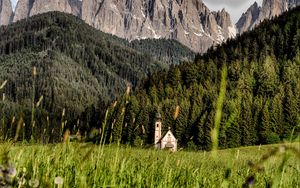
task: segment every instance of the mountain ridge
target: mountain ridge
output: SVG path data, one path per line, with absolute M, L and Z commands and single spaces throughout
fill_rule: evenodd
M 118 1 L 96 0 L 85 0 L 81 1 L 77 0 L 19 0 L 17 4 L 13 21 L 15 22 L 33 15 L 50 11 L 58 11 L 70 13 L 81 18 L 87 23 L 100 30 L 129 40 L 152 38 L 156 39 L 160 38 L 173 39 L 177 40 L 197 52 L 205 52 L 211 46 L 222 42 L 227 39 L 235 36 L 235 31 L 234 26 L 231 21 L 230 16 L 224 9 L 220 11 L 210 11 L 201 0 L 186 0 L 176 1 L 164 0 L 160 1 L 150 0 L 126 0 Z
M 263 0 L 262 6 L 259 6 L 256 2 L 248 8 L 248 10 L 244 13 L 243 13 L 241 17 L 236 24 L 236 26 L 238 33 L 242 33 L 251 30 L 258 25 L 263 21 L 267 19 L 271 19 L 282 14 L 290 9 L 294 8 L 300 5 L 300 0 Z
M 232 23 L 229 13 L 224 9 L 217 11 L 210 11 L 208 7 L 200 0 L 185 0 L 177 1 L 163 0 L 159 1 L 151 0 L 124 0 L 118 1 L 96 0 L 19 0 L 16 6 L 14 15 L 9 5 L 11 0 L 1 0 L 0 3 L 5 4 L 5 8 L 0 9 L 0 25 L 4 25 L 41 13 L 52 11 L 59 11 L 72 14 L 82 19 L 90 25 L 104 32 L 112 34 L 130 41 L 149 38 L 159 39 L 157 38 L 174 39 L 196 52 L 205 53 L 209 47 L 214 46 L 236 36 L 236 34 L 251 30 L 264 20 L 281 14 L 289 9 L 300 5 L 300 0 L 264 0 L 261 7 L 256 2 L 243 14 L 236 24 Z
M 300 21 L 300 6 L 271 20 L 266 20 L 252 30 L 244 33 L 235 38 L 215 47 L 210 48 L 207 53 L 196 57 L 194 63 L 186 63 L 173 67 L 167 71 L 162 71 L 151 76 L 142 87 L 134 93 L 119 100 L 116 106 L 114 102 L 109 109 L 110 115 L 106 122 L 114 125 L 113 129 L 108 128 L 109 133 L 115 142 L 120 141 L 124 144 L 130 144 L 135 145 L 137 141 L 150 145 L 154 144 L 154 120 L 156 113 L 160 113 L 163 124 L 163 129 L 171 128 L 174 135 L 177 139 L 180 147 L 194 148 L 201 150 L 210 150 L 214 147 L 210 136 L 216 126 L 215 121 L 216 111 L 220 110 L 223 114 L 219 121 L 218 148 L 230 148 L 244 146 L 265 144 L 280 143 L 292 137 L 296 139 L 300 132 L 300 95 L 299 91 L 300 87 L 300 35 L 299 31 Z M 119 113 L 124 109 L 125 113 Z M 219 109 L 220 103 L 223 107 Z
M 0 26 L 3 25 L 7 25 L 12 22 L 13 14 L 12 5 L 10 0 L 0 0 Z
M 66 107 L 68 116 L 78 116 L 90 105 L 94 105 L 98 101 L 106 103 L 117 97 L 126 90 L 128 86 L 134 88 L 139 85 L 142 80 L 155 71 L 164 69 L 183 60 L 188 61 L 195 56 L 190 50 L 177 42 L 161 40 L 157 42 L 153 41 L 139 41 L 139 46 L 136 46 L 123 39 L 102 32 L 88 25 L 78 18 L 70 14 L 58 12 L 49 12 L 30 17 L 29 19 L 22 20 L 4 27 L 0 27 L 0 80 L 8 80 L 6 92 L 6 101 L 16 104 L 23 104 L 24 108 L 30 106 L 30 98 L 31 92 L 28 87 L 32 88 L 33 83 L 31 73 L 34 66 L 37 68 L 38 75 L 36 83 L 39 87 L 36 90 L 36 96 L 43 96 L 46 102 L 42 104 L 43 109 L 49 112 L 53 112 L 57 113 Z M 152 54 L 153 48 L 160 49 L 160 55 Z M 145 43 L 153 43 L 156 45 L 145 47 Z

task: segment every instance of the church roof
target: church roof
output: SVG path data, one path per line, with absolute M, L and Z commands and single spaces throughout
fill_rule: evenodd
M 176 138 L 170 129 L 165 133 L 161 135 L 163 135 L 159 140 L 158 142 L 162 142 L 160 141 L 165 138 L 169 132 L 176 140 Z
M 162 119 L 162 117 L 160 113 L 156 113 L 156 119 Z

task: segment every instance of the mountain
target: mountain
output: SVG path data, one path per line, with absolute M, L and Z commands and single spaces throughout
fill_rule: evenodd
M 131 41 L 128 45 L 133 48 L 138 50 L 146 54 L 148 54 L 152 56 L 155 60 L 166 63 L 169 65 L 177 65 L 183 62 L 189 62 L 193 60 L 195 56 L 195 53 L 193 52 L 188 48 L 177 41 L 176 40 L 166 39 L 144 39 L 142 40 L 137 40 Z
M 8 25 L 11 21 L 13 14 L 12 6 L 10 0 L 0 0 L 0 26 L 3 25 Z
M 289 8 L 293 8 L 299 6 L 300 6 L 300 1 L 298 0 L 289 0 Z
M 144 41 L 140 40 L 138 46 L 125 40 L 102 32 L 91 27 L 78 18 L 68 14 L 57 12 L 51 12 L 34 16 L 29 19 L 19 21 L 4 28 L 0 28 L 0 82 L 8 80 L 7 86 L 4 92 L 6 96 L 7 108 L 12 109 L 10 110 L 14 109 L 30 107 L 33 93 L 37 102 L 42 95 L 44 99 L 41 108 L 45 112 L 52 114 L 59 114 L 66 108 L 66 114 L 71 120 L 77 117 L 87 108 L 100 102 L 104 104 L 109 102 L 125 91 L 128 86 L 135 88 L 144 79 L 153 72 L 168 68 L 170 63 L 178 63 L 182 60 L 190 61 L 188 59 L 194 57 L 193 53 L 187 48 L 175 41 L 169 40 L 161 40 L 157 42 L 149 39 L 146 46 Z M 37 75 L 36 80 L 33 79 L 32 72 L 33 67 L 37 67 Z M 152 54 L 153 48 L 158 49 L 163 49 L 159 55 Z
M 76 16 L 80 17 L 81 13 L 81 10 L 82 2 L 78 0 L 19 0 L 16 6 L 15 15 L 13 21 L 15 22 L 22 19 L 27 18 L 30 16 L 52 11 L 58 11 L 67 13 L 71 13 Z
M 85 0 L 81 1 L 77 0 L 19 0 L 15 11 L 14 22 L 28 17 L 34 15 L 50 11 L 59 11 L 72 14 L 81 18 L 90 25 L 104 32 L 112 34 L 131 41 L 149 38 L 156 39 L 162 38 L 169 39 L 174 39 L 194 50 L 196 52 L 205 52 L 211 46 L 222 42 L 229 38 L 234 37 L 236 33 L 235 29 L 231 21 L 230 16 L 225 10 L 214 12 L 210 11 L 201 0 L 184 0 L 176 1 L 164 0 L 160 1 L 150 0 L 121 0 L 117 1 L 103 0 Z
M 293 8 L 300 5 L 300 0 L 264 0 L 261 7 L 255 2 L 245 13 L 243 13 L 241 17 L 236 24 L 236 27 L 239 33 L 244 33 L 242 32 L 248 31 L 252 29 L 258 25 L 264 20 L 266 19 L 270 19 L 281 14 L 289 9 Z
M 110 107 L 107 121 L 108 125 L 114 124 L 113 129 L 108 128 L 108 134 L 113 141 L 122 141 L 122 143 L 153 145 L 154 139 L 154 125 L 155 115 L 158 111 L 162 117 L 162 129 L 167 131 L 169 126 L 178 140 L 178 146 L 207 150 L 212 148 L 211 134 L 216 124 L 216 111 L 220 110 L 222 114 L 219 126 L 219 148 L 228 148 L 253 145 L 277 143 L 297 137 L 300 133 L 300 73 L 300 6 L 273 19 L 265 21 L 251 31 L 242 34 L 220 45 L 210 48 L 206 54 L 198 55 L 195 59 L 195 63 L 186 63 L 173 67 L 167 71 L 161 71 L 151 76 L 140 89 L 130 95 L 125 95 Z
M 81 17 L 81 13 L 82 1 L 74 0 L 69 0 L 69 3 L 71 7 L 71 13 L 76 16 Z
M 256 1 L 247 11 L 246 13 L 243 13 L 241 17 L 236 24 L 236 27 L 238 31 L 238 33 L 242 33 L 247 31 L 251 29 L 254 24 L 258 19 L 261 9 L 258 5 Z
M 160 1 L 150 0 L 131 0 L 111 1 L 95 0 L 91 1 L 87 0 L 83 0 L 82 17 L 87 23 L 105 32 L 111 33 L 114 35 L 131 40 L 149 38 L 168 38 L 175 39 L 194 50 L 200 52 L 206 51 L 209 47 L 215 43 L 219 43 L 230 37 L 234 37 L 235 33 L 228 14 L 225 10 L 218 12 L 211 12 L 201 0 L 190 0 L 172 1 L 164 0 Z

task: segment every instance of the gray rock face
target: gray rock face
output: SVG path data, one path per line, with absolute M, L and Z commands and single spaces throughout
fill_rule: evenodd
M 289 8 L 293 8 L 297 6 L 300 6 L 300 0 L 289 0 Z
M 261 9 L 256 2 L 246 11 L 248 12 L 244 13 L 243 13 L 241 17 L 236 24 L 237 31 L 240 33 L 242 33 L 249 30 L 254 24 L 258 19 Z
M 242 16 L 237 23 L 233 26 L 229 15 L 224 9 L 217 12 L 211 12 L 201 0 L 81 0 L 19 0 L 16 9 L 13 19 L 14 22 L 28 17 L 34 15 L 50 11 L 59 11 L 73 14 L 81 18 L 87 23 L 96 28 L 108 33 L 130 40 L 150 38 L 166 38 L 175 39 L 197 52 L 204 52 L 210 47 L 236 35 L 236 27 L 239 34 L 252 29 L 265 19 L 269 19 L 282 13 L 290 8 L 300 5 L 300 0 L 264 0 L 261 7 L 255 2 Z M 0 0 L 0 25 L 8 24 L 13 15 L 10 0 Z
M 105 32 L 130 40 L 148 38 L 171 38 L 176 40 L 198 52 L 205 52 L 209 47 L 215 43 L 219 43 L 230 37 L 235 37 L 235 30 L 231 22 L 229 14 L 224 10 L 217 12 L 211 12 L 204 4 L 201 0 L 116 0 L 83 0 L 82 11 L 82 19 L 86 21 L 89 24 Z
M 218 25 L 222 27 L 223 28 L 227 28 L 232 26 L 231 23 L 231 19 L 229 13 L 224 10 L 226 9 L 222 9 L 222 10 L 217 12 L 213 12 L 214 15 Z
M 32 7 L 30 11 L 30 16 L 34 15 L 51 11 L 58 11 L 67 13 L 71 13 L 72 11 L 71 7 L 68 1 L 69 0 L 35 0 Z
M 32 8 L 34 1 L 35 0 L 19 0 L 16 6 L 15 13 L 13 20 L 13 22 L 15 22 L 25 18 L 29 17 L 31 8 Z
M 263 6 L 259 7 L 256 2 L 245 12 L 236 24 L 236 27 L 239 33 L 243 33 L 243 32 L 251 30 L 264 20 L 266 19 L 270 19 L 281 14 L 289 9 L 300 5 L 300 0 L 264 0 L 262 5 Z
M 0 0 L 0 25 L 8 25 L 10 22 L 12 18 L 13 14 L 13 12 L 11 2 L 10 0 Z
M 74 0 L 69 0 L 69 3 L 71 7 L 71 13 L 76 16 L 81 17 L 81 13 L 82 1 Z
M 16 7 L 14 19 L 13 17 L 13 22 L 38 14 L 53 11 L 58 11 L 67 13 L 71 13 L 77 16 L 81 16 L 81 2 L 77 0 L 19 0 Z
M 15 21 L 34 15 L 50 11 L 59 11 L 73 14 L 82 18 L 87 23 L 103 32 L 110 33 L 119 37 L 131 40 L 149 38 L 166 38 L 175 39 L 197 52 L 204 52 L 214 44 L 218 44 L 231 37 L 235 37 L 236 31 L 231 21 L 230 16 L 225 10 L 214 12 L 210 11 L 201 0 L 83 0 L 82 2 L 78 0 L 19 0 L 16 9 L 14 20 Z

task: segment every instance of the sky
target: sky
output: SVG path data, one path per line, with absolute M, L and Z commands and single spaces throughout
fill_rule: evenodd
M 203 0 L 203 1 L 210 10 L 214 10 L 215 11 L 220 10 L 224 7 L 226 11 L 230 13 L 233 23 L 236 23 L 243 13 L 247 11 L 247 10 L 255 1 L 261 6 L 263 0 Z
M 225 8 L 227 12 L 229 12 L 231 16 L 233 23 L 236 23 L 241 16 L 243 12 L 244 12 L 256 1 L 254 0 L 203 0 L 203 1 L 207 6 L 210 10 L 216 10 L 214 11 L 220 10 L 223 8 Z M 18 0 L 11 0 L 14 8 Z M 259 5 L 263 4 L 262 3 L 262 0 L 256 0 Z
M 13 8 L 14 10 L 16 5 L 16 4 L 18 0 L 11 0 Z

